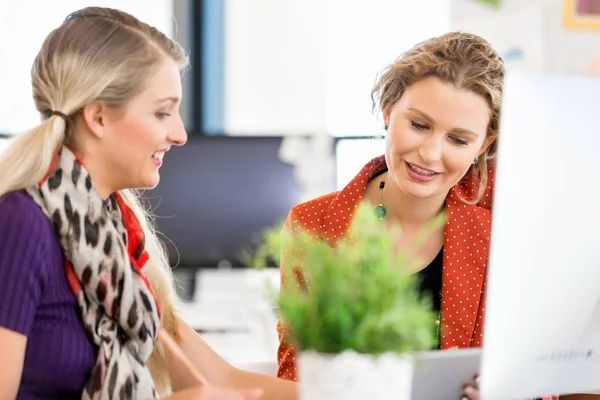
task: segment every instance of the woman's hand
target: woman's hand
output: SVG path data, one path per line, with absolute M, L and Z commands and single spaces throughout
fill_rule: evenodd
M 474 381 L 474 383 L 466 384 L 464 386 L 463 396 L 461 400 L 480 400 L 478 386 L 479 388 L 479 376 L 475 376 Z
M 479 377 L 477 374 L 474 378 L 474 383 L 466 384 L 464 386 L 463 395 L 460 400 L 480 400 L 479 389 Z M 542 399 L 547 400 L 558 399 L 558 397 L 547 396 Z M 580 397 L 575 397 L 574 400 L 580 400 Z M 563 399 L 562 395 L 560 398 Z
M 234 389 L 259 388 L 264 389 L 264 394 L 260 399 L 269 400 L 298 400 L 298 384 L 294 382 L 235 368 L 224 360 L 186 323 L 178 319 L 181 336 L 181 347 L 186 356 L 176 356 L 181 353 L 179 346 L 172 345 L 173 350 L 168 357 L 170 370 L 177 390 L 195 387 L 202 382 L 202 377 L 206 377 L 204 381 L 219 387 L 226 387 Z M 197 378 L 195 374 L 200 374 L 201 378 Z

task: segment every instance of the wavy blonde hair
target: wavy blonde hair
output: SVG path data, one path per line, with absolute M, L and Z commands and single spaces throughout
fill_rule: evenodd
M 35 59 L 31 72 L 34 103 L 42 118 L 41 125 L 17 135 L 0 159 L 0 197 L 9 192 L 31 187 L 41 180 L 47 171 L 58 147 L 62 144 L 70 145 L 73 141 L 75 133 L 72 127 L 86 104 L 99 103 L 115 109 L 121 109 L 134 97 L 144 90 L 147 81 L 166 58 L 172 58 L 183 70 L 188 64 L 188 59 L 181 46 L 156 29 L 121 11 L 107 8 L 89 7 L 70 14 L 61 25 L 49 34 Z M 153 222 L 143 206 L 137 193 L 132 190 L 122 190 L 121 194 L 140 220 L 146 236 L 146 246 L 150 259 L 145 269 L 162 313 L 162 325 L 176 340 L 180 337 L 177 326 L 175 307 L 178 301 L 174 286 L 174 280 L 163 245 L 154 231 Z M 160 394 L 170 390 L 170 380 L 161 343 L 158 343 L 148 363 Z M 68 115 L 69 122 L 58 116 L 52 114 L 53 110 Z
M 496 139 L 498 135 L 503 80 L 505 71 L 503 61 L 488 42 L 475 34 L 460 32 L 452 32 L 425 41 L 418 44 L 400 56 L 397 60 L 382 71 L 371 93 L 374 110 L 384 111 L 395 104 L 409 86 L 428 77 L 433 76 L 458 88 L 472 91 L 485 99 L 490 108 L 490 120 L 487 131 L 487 136 L 492 142 L 476 163 L 472 165 L 464 178 L 475 183 L 476 190 L 472 199 L 463 199 L 466 203 L 475 204 L 481 200 L 487 186 L 488 176 L 488 164 L 493 162 L 497 152 Z

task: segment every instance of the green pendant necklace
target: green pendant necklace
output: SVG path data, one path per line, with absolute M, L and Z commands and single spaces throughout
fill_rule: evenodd
M 385 186 L 385 178 L 381 181 L 379 185 L 380 195 L 380 201 L 379 203 L 374 210 L 375 216 L 381 221 L 383 221 L 387 213 L 385 206 L 383 204 L 383 190 Z
M 378 204 L 374 209 L 374 213 L 378 220 L 383 221 L 387 215 L 387 211 L 383 203 L 383 191 L 385 187 L 385 178 L 379 183 L 380 196 L 380 200 Z M 441 307 L 435 322 L 436 326 L 435 344 L 434 349 L 441 349 L 441 330 L 442 326 L 441 321 L 442 314 Z M 442 292 L 440 291 L 438 295 L 442 298 Z
M 379 183 L 380 196 L 380 200 L 378 204 L 374 209 L 374 213 L 378 220 L 383 221 L 387 215 L 387 211 L 383 203 L 383 191 L 385 187 L 385 178 Z M 435 322 L 436 326 L 435 344 L 434 349 L 441 349 L 441 331 L 442 327 L 441 320 L 442 314 L 441 307 Z M 442 292 L 440 291 L 438 295 L 442 298 Z

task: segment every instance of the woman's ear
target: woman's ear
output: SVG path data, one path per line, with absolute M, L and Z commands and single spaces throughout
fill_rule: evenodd
M 102 105 L 96 104 L 88 104 L 83 107 L 82 113 L 82 119 L 87 128 L 92 134 L 98 138 L 102 138 L 105 133 L 105 109 Z
M 478 157 L 480 157 L 486 152 L 490 145 L 491 145 L 496 141 L 496 137 L 494 136 L 487 136 L 482 145 L 480 150 L 478 154 Z
M 387 131 L 388 126 L 389 126 L 391 111 L 391 107 L 388 106 L 383 109 L 383 113 L 384 126 Z

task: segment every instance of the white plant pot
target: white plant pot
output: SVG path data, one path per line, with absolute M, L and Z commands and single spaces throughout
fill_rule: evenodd
M 300 353 L 298 365 L 300 400 L 410 400 L 412 391 L 413 361 L 411 357 L 392 353 L 388 353 L 378 356 L 359 354 L 351 350 L 340 354 L 321 354 L 310 351 Z

